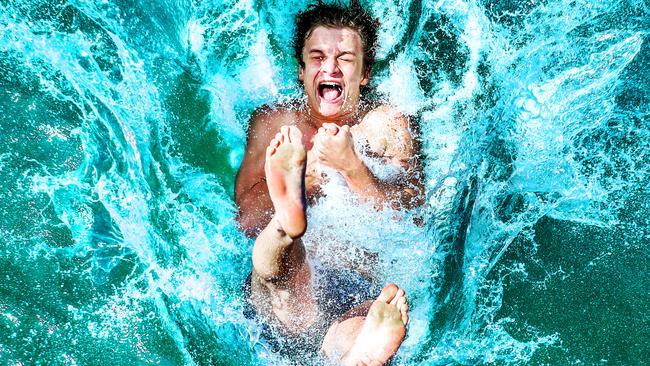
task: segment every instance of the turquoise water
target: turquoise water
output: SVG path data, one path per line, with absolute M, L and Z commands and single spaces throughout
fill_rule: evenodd
M 0 365 L 282 365 L 292 361 L 270 353 L 259 337 L 259 327 L 243 318 L 241 284 L 250 270 L 249 255 L 252 244 L 237 231 L 234 221 L 233 182 L 242 154 L 248 117 L 258 105 L 300 95 L 290 42 L 292 16 L 306 5 L 306 1 L 169 1 L 1 0 L 0 11 Z M 648 185 L 650 156 L 650 6 L 645 1 L 411 1 L 363 2 L 383 23 L 373 83 L 377 93 L 418 120 L 421 129 L 428 199 L 424 209 L 425 227 L 417 241 L 400 222 L 384 232 L 360 224 L 354 234 L 392 244 L 370 245 L 388 260 L 382 279 L 399 281 L 411 295 L 412 324 L 394 365 L 496 364 L 647 364 L 650 353 L 650 251 L 650 190 Z

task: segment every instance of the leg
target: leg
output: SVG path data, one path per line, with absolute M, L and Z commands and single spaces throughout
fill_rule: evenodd
M 253 272 L 251 287 L 251 301 L 261 313 L 279 320 L 289 333 L 297 333 L 308 327 L 316 318 L 317 308 L 309 287 L 311 275 L 306 259 L 305 250 L 300 239 L 306 228 L 304 179 L 305 153 L 302 143 L 302 135 L 297 128 L 284 126 L 271 142 L 266 152 L 265 173 L 270 196 L 275 210 L 274 217 L 256 239 L 252 252 Z
M 404 338 L 406 331 L 405 327 L 408 321 L 408 307 L 405 296 L 404 291 L 392 283 L 384 288 L 376 301 L 364 304 L 352 310 L 329 328 L 322 345 L 322 350 L 331 361 L 339 361 L 345 366 L 374 365 L 383 365 L 396 353 Z M 365 312 L 366 316 L 359 316 Z

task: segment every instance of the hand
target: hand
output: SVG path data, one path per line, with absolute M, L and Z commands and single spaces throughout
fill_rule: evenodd
M 315 155 L 319 162 L 336 170 L 345 175 L 351 171 L 357 169 L 361 162 L 355 149 L 349 126 L 345 125 L 340 127 L 332 123 L 324 123 L 315 136 L 313 148 Z

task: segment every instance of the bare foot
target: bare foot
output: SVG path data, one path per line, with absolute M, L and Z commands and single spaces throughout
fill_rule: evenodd
M 360 332 L 356 338 L 352 347 L 343 358 L 343 364 L 347 366 L 383 365 L 396 353 L 402 342 L 406 333 L 405 327 L 408 321 L 408 307 L 404 290 L 393 284 L 389 284 L 382 291 L 376 301 L 371 305 Z
M 300 237 L 306 230 L 305 206 L 305 197 L 304 178 L 306 155 L 302 142 L 302 133 L 295 126 L 282 126 L 280 131 L 271 141 L 266 150 L 265 173 L 270 196 L 275 209 L 275 218 L 287 235 L 293 238 Z

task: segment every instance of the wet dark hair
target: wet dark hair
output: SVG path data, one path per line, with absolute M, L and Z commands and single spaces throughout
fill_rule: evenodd
M 302 51 L 306 40 L 314 29 L 319 26 L 323 26 L 329 28 L 349 28 L 357 32 L 360 36 L 364 53 L 363 58 L 363 67 L 364 73 L 370 73 L 374 64 L 377 39 L 377 30 L 380 24 L 378 20 L 374 18 L 366 11 L 361 6 L 357 0 L 351 0 L 350 5 L 348 7 L 338 4 L 323 4 L 319 1 L 317 4 L 313 4 L 303 11 L 297 14 L 295 23 L 296 27 L 293 44 L 295 55 L 300 65 L 304 67 L 304 62 L 302 59 Z

